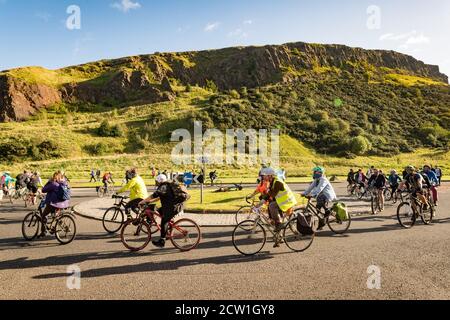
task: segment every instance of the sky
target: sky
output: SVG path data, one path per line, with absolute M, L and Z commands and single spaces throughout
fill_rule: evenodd
M 103 59 L 158 52 L 167 52 L 212 49 L 241 45 L 255 45 L 278 44 L 298 41 L 329 44 L 341 44 L 369 49 L 382 49 L 393 50 L 411 55 L 429 64 L 439 65 L 442 72 L 450 76 L 450 1 L 446 0 L 338 0 L 189 0 L 0 0 L 0 70 L 26 66 L 41 66 L 52 69 Z

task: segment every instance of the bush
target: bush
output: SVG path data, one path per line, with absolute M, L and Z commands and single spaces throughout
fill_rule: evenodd
M 236 99 L 240 99 L 240 94 L 235 90 L 231 90 L 229 93 L 232 98 Z
M 108 121 L 109 120 L 104 119 L 97 130 L 97 134 L 102 137 L 122 137 L 123 135 L 123 130 L 121 126 L 117 124 L 115 125 L 110 125 Z
M 107 154 L 111 152 L 111 150 L 107 144 L 102 142 L 99 143 L 90 145 L 86 147 L 86 151 L 90 154 L 94 156 L 101 156 Z
M 362 155 L 369 151 L 371 149 L 371 145 L 367 138 L 366 138 L 362 136 L 358 136 L 353 138 L 350 140 L 350 151 L 355 154 L 358 155 Z

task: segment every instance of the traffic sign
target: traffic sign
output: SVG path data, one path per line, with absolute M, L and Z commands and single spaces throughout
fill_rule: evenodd
M 186 186 L 190 186 L 193 182 L 194 181 L 193 176 L 194 175 L 190 172 L 186 172 L 184 175 L 183 179 L 184 183 Z

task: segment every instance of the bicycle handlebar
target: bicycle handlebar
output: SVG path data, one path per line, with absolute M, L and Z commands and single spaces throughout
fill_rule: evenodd
M 122 199 L 125 200 L 130 198 L 126 196 L 114 195 L 111 197 L 114 199 Z

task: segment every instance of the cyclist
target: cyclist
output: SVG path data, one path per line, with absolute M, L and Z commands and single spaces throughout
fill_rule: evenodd
M 423 205 L 424 205 L 426 209 L 429 204 L 424 194 L 423 185 L 425 182 L 423 176 L 419 173 L 417 171 L 414 166 L 408 166 L 405 170 L 405 178 L 402 182 L 399 187 L 400 190 L 404 190 L 405 185 L 409 191 L 410 189 L 412 196 L 418 198 Z M 413 200 L 411 205 L 415 206 L 415 202 Z
M 374 166 L 371 166 L 370 169 L 369 168 L 366 174 L 366 176 L 369 180 L 370 179 L 374 172 L 375 168 Z
M 337 198 L 336 194 L 333 187 L 328 179 L 325 175 L 325 169 L 322 167 L 315 167 L 313 170 L 313 181 L 309 187 L 301 194 L 308 199 L 315 198 L 317 202 L 316 208 L 320 210 L 323 208 L 325 212 L 324 219 L 319 220 L 319 226 L 318 230 L 321 230 L 325 225 L 326 218 L 331 215 L 330 203 L 336 200 Z
M 5 172 L 2 176 L 1 179 L 1 183 L 4 193 L 4 195 L 8 195 L 9 190 L 14 182 L 15 182 L 15 179 L 12 178 L 10 173 L 9 172 Z
M 291 213 L 295 205 L 297 205 L 297 201 L 294 194 L 286 183 L 277 177 L 275 169 L 269 167 L 261 170 L 260 174 L 262 175 L 264 181 L 268 184 L 269 188 L 267 194 L 263 195 L 263 199 L 269 201 L 269 213 L 270 217 L 275 223 L 275 232 L 280 232 L 282 228 L 281 220 L 280 214 L 286 213 L 287 214 Z
M 369 186 L 375 188 L 378 195 L 378 198 L 380 202 L 380 210 L 384 212 L 384 192 L 383 192 L 386 185 L 387 180 L 384 174 L 379 170 L 375 168 L 374 167 L 372 175 L 369 180 L 368 182 Z
M 435 173 L 431 170 L 431 166 L 429 165 L 425 165 L 423 168 L 423 174 L 425 174 L 427 176 L 430 183 L 430 191 L 432 192 L 434 205 L 437 206 L 438 204 L 438 196 L 437 187 L 436 187 L 439 183 L 439 181 Z
M 107 172 L 103 175 L 102 180 L 102 181 L 105 191 L 105 193 L 108 189 L 108 185 L 109 183 L 114 184 L 114 182 L 112 178 L 112 174 L 111 172 Z
M 183 203 L 179 203 L 176 199 L 176 194 L 175 196 L 174 190 L 166 175 L 161 174 L 156 177 L 157 186 L 157 190 L 149 197 L 139 203 L 139 205 L 143 205 L 149 203 L 154 203 L 161 200 L 161 208 L 158 210 L 162 217 L 161 222 L 160 238 L 159 241 L 152 241 L 153 245 L 160 248 L 164 248 L 165 244 L 168 226 L 170 221 L 178 214 L 183 210 Z
M 32 203 L 34 206 L 36 199 L 36 194 L 38 193 L 39 187 L 40 186 L 42 186 L 42 180 L 41 180 L 39 172 L 34 172 L 29 180 L 29 181 L 27 184 L 27 188 L 31 194 L 30 196 L 32 197 Z
M 259 199 L 260 201 L 256 206 L 255 204 L 255 209 L 259 209 L 262 206 L 268 202 L 264 199 L 264 196 L 268 194 L 269 189 L 269 185 L 268 182 L 259 178 L 257 180 L 258 184 L 255 190 L 252 194 L 247 196 L 246 198 L 247 202 L 248 200 L 253 198 L 257 195 L 259 194 L 260 195 Z
M 438 179 L 438 186 L 442 185 L 441 184 L 441 180 L 443 175 L 442 169 L 440 167 L 436 166 L 435 172 Z
M 15 186 L 16 190 L 20 190 L 26 188 L 27 185 L 29 181 L 30 177 L 27 171 L 22 172 L 24 173 L 18 175 L 16 178 L 16 184 Z
M 353 169 L 350 169 L 350 170 L 347 176 L 347 181 L 349 186 L 351 186 L 356 182 L 355 179 L 355 173 Z
M 399 184 L 402 180 L 395 169 L 391 170 L 391 171 L 388 179 L 390 187 L 392 191 L 392 196 L 394 196 L 394 195 L 398 189 L 399 185 Z
M 126 214 L 129 220 L 131 217 L 130 210 L 136 211 L 138 207 L 140 202 L 148 197 L 147 188 L 143 179 L 138 175 L 136 167 L 126 172 L 127 184 L 120 189 L 116 194 L 117 195 L 126 191 L 130 191 L 130 200 L 125 207 Z
M 58 171 L 54 173 L 52 179 L 43 187 L 42 192 L 46 193 L 45 202 L 45 207 L 41 214 L 42 220 L 41 229 L 41 233 L 38 237 L 44 237 L 46 234 L 46 216 L 52 213 L 54 213 L 59 209 L 67 209 L 70 205 L 70 200 L 61 200 L 59 197 L 59 191 L 61 187 L 68 187 L 67 181 L 62 173 Z
M 214 182 L 218 177 L 217 172 L 217 170 L 216 170 L 214 171 L 213 171 L 209 173 L 209 177 L 211 182 L 211 186 L 213 186 Z

